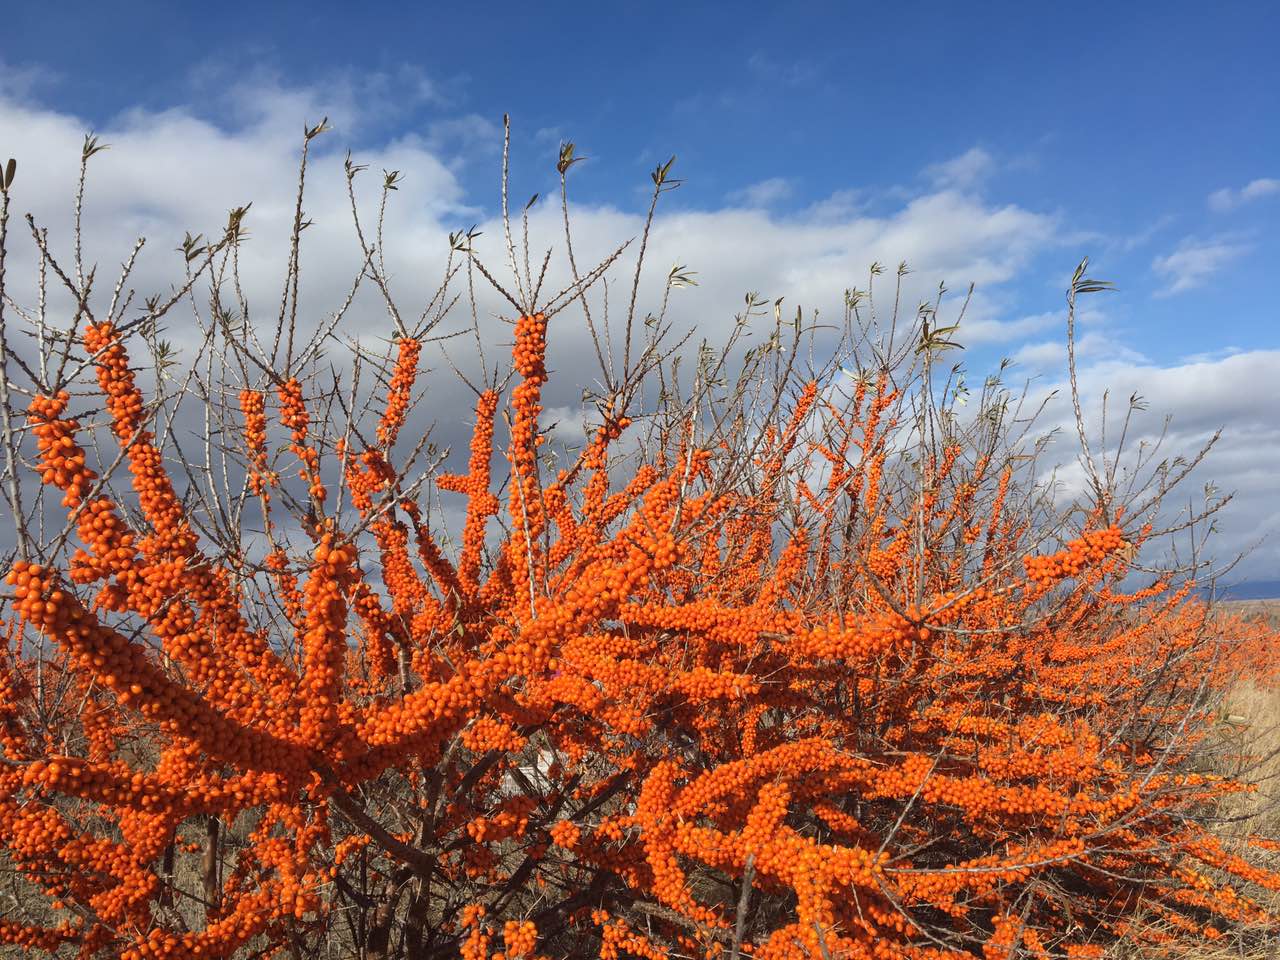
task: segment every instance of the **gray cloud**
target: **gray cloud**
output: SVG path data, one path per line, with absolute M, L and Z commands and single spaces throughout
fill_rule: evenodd
M 362 97 L 381 97 L 379 84 L 336 84 L 322 91 L 268 81 L 236 91 L 230 120 L 215 122 L 192 108 L 122 113 L 99 133 L 113 147 L 92 162 L 86 213 L 86 257 L 108 275 L 141 234 L 150 238 L 133 280 L 141 296 L 167 290 L 182 271 L 175 249 L 186 230 L 217 234 L 229 208 L 253 201 L 241 266 L 253 316 L 262 328 L 274 323 L 285 269 L 302 122 L 329 114 L 336 131 L 317 141 L 308 178 L 306 214 L 316 224 L 303 235 L 301 316 L 312 326 L 342 302 L 360 265 L 341 164 L 347 146 L 371 169 L 360 177 L 360 214 L 368 225 L 376 215 L 379 170 L 399 169 L 405 177 L 386 214 L 387 272 L 405 314 L 416 314 L 439 284 L 450 230 L 478 223 L 477 250 L 488 266 L 508 278 L 502 232 L 490 197 L 477 206 L 439 151 L 446 139 L 464 140 L 484 132 L 472 117 L 444 115 L 427 133 L 378 137 L 361 119 Z M 1005 343 L 1012 351 L 1061 317 L 1012 315 L 1000 306 L 1000 287 L 1024 276 L 1034 257 L 1060 242 L 1063 226 L 1055 216 L 1016 205 L 993 203 L 960 188 L 981 176 L 991 159 L 977 148 L 932 174 L 936 186 L 873 216 L 847 190 L 792 216 L 739 207 L 661 212 L 653 228 L 640 296 L 641 311 L 657 309 L 667 268 L 678 262 L 698 272 L 699 286 L 673 291 L 671 315 L 677 326 L 715 342 L 726 336 L 747 290 L 838 317 L 845 288 L 865 285 L 870 262 L 911 264 L 902 295 L 908 310 L 933 295 L 942 280 L 961 290 L 970 280 L 979 286 L 965 328 L 970 343 Z M 1118 394 L 1134 388 L 1147 395 L 1153 412 L 1168 408 L 1184 424 L 1175 441 L 1188 444 L 1220 422 L 1233 426 L 1214 475 L 1224 487 L 1243 491 L 1223 544 L 1242 544 L 1269 516 L 1265 459 L 1280 443 L 1267 419 L 1249 413 L 1236 384 L 1280 382 L 1280 361 L 1275 354 L 1246 353 L 1208 363 L 1160 369 L 1090 332 L 1082 342 L 1092 396 L 1113 376 Z M 71 201 L 84 121 L 8 92 L 0 95 L 0 143 L 20 145 L 14 212 L 31 211 L 46 226 L 59 257 L 70 256 Z M 580 312 L 570 310 L 553 321 L 549 363 L 558 374 L 547 399 L 568 441 L 581 388 L 594 376 L 594 356 Z M 415 430 L 437 421 L 439 442 L 459 446 L 467 434 L 471 398 L 436 353 Z M 574 240 L 580 267 L 593 263 L 643 228 L 640 214 L 617 207 L 573 204 Z M 529 210 L 533 271 L 551 247 L 546 290 L 569 283 L 559 206 L 544 200 Z M 1240 251 L 1238 241 L 1218 240 L 1219 250 L 1187 246 L 1156 263 L 1178 283 L 1197 282 Z M 634 262 L 632 249 L 588 298 L 598 323 L 607 309 L 616 331 L 625 312 Z M 490 363 L 506 349 L 510 309 L 480 281 L 479 317 Z M 345 333 L 371 342 L 392 332 L 383 305 L 367 284 L 353 307 Z M 13 230 L 8 290 L 20 304 L 30 305 L 35 290 L 33 245 Z M 472 339 L 448 342 L 449 357 L 471 376 L 479 366 Z M 1061 355 L 1033 342 L 1022 359 L 1051 369 Z M 180 345 L 192 339 L 190 323 L 175 314 L 169 335 Z M 444 329 L 464 330 L 471 316 L 463 304 L 445 319 Z M 1253 561 L 1260 572 L 1280 569 L 1274 550 Z M 425 80 L 416 88 L 425 102 L 434 102 L 435 88 Z M 1274 422 L 1280 401 L 1266 396 Z
M 1079 345 L 1081 397 L 1094 455 L 1099 464 L 1114 461 L 1119 431 L 1131 395 L 1139 396 L 1142 408 L 1134 413 L 1117 473 L 1123 481 L 1140 445 L 1153 445 L 1164 435 L 1159 459 L 1193 456 L 1221 429 L 1222 435 L 1205 459 L 1168 500 L 1161 518 L 1172 522 L 1192 506 L 1203 508 L 1207 484 L 1219 495 L 1233 494 L 1233 500 L 1215 519 L 1216 533 L 1209 539 L 1206 556 L 1223 565 L 1243 551 L 1252 551 L 1232 574 L 1232 579 L 1276 580 L 1280 572 L 1280 499 L 1276 495 L 1280 464 L 1280 350 L 1247 350 L 1225 357 L 1161 367 L 1134 355 L 1117 354 L 1102 344 L 1088 344 L 1088 334 Z M 1065 375 L 1065 358 L 1060 354 L 1045 361 L 1041 369 L 1058 374 L 1046 377 L 1039 396 L 1055 395 L 1045 410 L 1044 429 L 1058 428 L 1058 438 L 1050 448 L 1050 459 L 1060 464 L 1065 494 L 1084 489 L 1084 472 L 1076 458 L 1076 433 Z M 1099 443 L 1104 395 L 1107 399 L 1107 447 Z M 1179 537 L 1184 557 L 1188 541 L 1185 533 Z M 1140 475 L 1150 477 L 1150 467 Z

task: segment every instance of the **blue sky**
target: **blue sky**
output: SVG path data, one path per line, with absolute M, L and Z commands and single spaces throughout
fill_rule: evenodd
M 1122 286 L 1111 308 L 1133 326 L 1147 356 L 1162 362 L 1220 347 L 1278 345 L 1267 277 L 1280 249 L 1275 229 L 1280 193 L 1210 208 L 1209 194 L 1280 177 L 1280 60 L 1273 51 L 1280 32 L 1280 7 L 1268 3 L 1047 4 L 848 3 L 631 5 L 567 4 L 420 4 L 363 8 L 328 2 L 208 5 L 135 2 L 61 5 L 57 18 L 37 4 L 7 5 L 0 51 L 9 67 L 33 69 L 44 100 L 103 126 L 122 110 L 196 104 L 217 118 L 220 91 L 237 72 L 271 75 L 289 84 L 322 85 L 338 75 L 376 70 L 391 76 L 384 95 L 405 105 L 366 129 L 367 136 L 428 127 L 471 114 L 491 121 L 508 111 L 520 136 L 544 135 L 518 153 L 517 162 L 544 162 L 565 135 L 595 160 L 576 183 L 579 199 L 639 204 L 646 169 L 671 152 L 688 183 L 674 203 L 710 208 L 757 183 L 779 181 L 771 206 L 779 213 L 800 210 L 839 191 L 857 190 L 873 212 L 879 196 L 917 185 L 922 170 L 976 148 L 990 156 L 988 175 L 1000 200 L 1061 214 L 1079 236 L 1072 249 L 1053 251 L 1063 273 L 1077 251 L 1092 253 L 1098 270 Z M 461 179 L 478 203 L 491 191 L 492 163 L 469 165 Z M 1150 298 L 1176 284 L 1172 268 L 1192 274 L 1177 296 Z M 395 74 L 410 65 L 421 72 L 396 92 Z M 425 99 L 414 87 L 423 78 L 433 90 Z M 1163 273 L 1155 262 L 1173 256 Z
M 558 142 L 573 138 L 590 161 L 574 169 L 574 196 L 589 221 L 624 232 L 645 201 L 648 170 L 674 152 L 685 185 L 668 199 L 668 247 L 705 279 L 697 310 L 733 312 L 745 286 L 806 303 L 860 281 L 870 258 L 919 264 L 922 289 L 943 280 L 958 291 L 975 279 L 982 295 L 966 359 L 979 368 L 1011 355 L 1027 375 L 1060 378 L 1062 288 L 1082 255 L 1120 290 L 1090 303 L 1082 352 L 1088 384 L 1140 391 L 1188 425 L 1180 439 L 1189 444 L 1219 421 L 1241 427 L 1213 478 L 1247 495 L 1232 543 L 1280 518 L 1274 475 L 1280 464 L 1280 331 L 1271 280 L 1280 257 L 1280 6 L 1266 3 L 767 5 L 438 4 L 371 7 L 328 3 L 60 4 L 56 18 L 36 4 L 6 5 L 0 38 L 0 154 L 50 153 L 28 188 L 34 208 L 68 184 L 52 156 L 73 130 L 98 129 L 117 146 L 104 162 L 103 209 L 163 232 L 204 213 L 183 173 L 203 169 L 213 150 L 232 168 L 209 175 L 218 210 L 253 198 L 270 224 L 269 192 L 288 193 L 288 169 L 276 181 L 253 164 L 293 152 L 302 123 L 330 111 L 338 127 L 322 153 L 334 167 L 343 152 L 406 167 L 406 231 L 417 218 L 452 229 L 492 217 L 496 199 L 498 131 L 503 111 L 514 119 L 513 194 L 549 193 Z M 1280 580 L 1280 547 L 1253 560 L 1251 576 Z M 113 189 L 135 193 L 111 202 Z

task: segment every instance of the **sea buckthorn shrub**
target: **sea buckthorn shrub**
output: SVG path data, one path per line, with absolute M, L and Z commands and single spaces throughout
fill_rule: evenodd
M 761 302 L 752 298 L 725 351 L 698 350 L 692 386 L 665 345 L 665 314 L 599 340 L 603 386 L 581 449 L 552 451 L 543 407 L 555 380 L 548 345 L 579 321 L 597 334 L 588 295 L 613 258 L 540 301 L 541 280 L 511 251 L 510 293 L 463 234 L 453 238 L 448 276 L 473 269 L 511 302 L 510 361 L 482 367 L 466 457 L 418 466 L 426 443 L 412 430 L 432 326 L 448 314 L 447 283 L 416 325 L 405 323 L 357 218 L 363 278 L 387 300 L 389 349 L 357 357 L 377 372 L 372 389 L 319 372 L 337 322 L 306 336 L 296 322 L 299 225 L 277 329 L 253 333 L 220 298 L 237 285 L 244 208 L 218 240 L 185 242 L 186 280 L 135 323 L 96 299 L 35 232 L 44 271 L 76 294 L 75 323 L 30 364 L 5 339 L 7 438 L 16 544 L 5 572 L 0 697 L 0 865 L 20 897 L 4 901 L 0 940 L 27 955 L 159 957 L 1097 957 L 1124 940 L 1156 953 L 1229 937 L 1243 948 L 1275 932 L 1276 837 L 1214 831 L 1215 810 L 1254 785 L 1222 756 L 1216 697 L 1244 670 L 1266 679 L 1273 636 L 1261 624 L 1212 617 L 1183 570 L 1134 587 L 1144 549 L 1160 537 L 1158 501 L 1100 485 L 1065 515 L 1039 496 L 1003 392 L 988 388 L 968 421 L 939 377 L 940 344 L 925 311 L 904 343 L 864 322 L 865 292 L 847 294 L 843 336 L 764 316 L 765 345 L 732 353 Z M 155 322 L 204 283 L 214 306 L 200 356 L 180 378 L 163 366 Z M 224 472 L 202 471 L 165 411 L 175 381 L 210 410 L 203 437 Z M 655 198 L 673 186 L 669 163 L 654 172 Z M 451 536 L 436 503 L 463 511 Z

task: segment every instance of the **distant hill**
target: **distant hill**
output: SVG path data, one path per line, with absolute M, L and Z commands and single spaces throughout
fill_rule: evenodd
M 1237 584 L 1219 584 L 1217 594 L 1220 599 L 1241 600 L 1280 599 L 1280 580 L 1257 580 L 1244 582 Z
M 1252 580 L 1237 582 L 1226 580 L 1217 583 L 1214 595 L 1218 600 L 1229 601 L 1280 600 L 1280 580 Z M 1124 588 L 1135 590 L 1149 585 L 1150 581 L 1146 580 L 1138 581 L 1126 582 Z M 1209 599 L 1209 588 L 1203 585 L 1195 591 L 1205 599 Z

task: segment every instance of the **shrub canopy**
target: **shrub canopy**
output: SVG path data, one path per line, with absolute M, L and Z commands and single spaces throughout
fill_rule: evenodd
M 404 322 L 362 230 L 360 275 L 389 305 L 390 346 L 336 372 L 318 361 L 339 334 L 338 320 L 307 333 L 295 318 L 302 193 L 279 326 L 256 332 L 236 291 L 244 209 L 215 242 L 189 238 L 179 291 L 129 321 L 35 231 L 43 279 L 71 291 L 75 314 L 60 332 L 41 316 L 21 343 L 3 331 L 8 489 L 16 538 L 2 606 L 7 640 L 0 663 L 0 850 L 18 895 L 4 906 L 0 942 L 88 957 L 793 957 L 1096 956 L 1124 937 L 1155 946 L 1267 935 L 1280 876 L 1265 866 L 1274 841 L 1214 829 L 1224 797 L 1248 789 L 1248 772 L 1225 777 L 1214 697 L 1266 650 L 1258 627 L 1212 617 L 1182 576 L 1132 588 L 1171 479 L 1123 491 L 1083 447 L 1087 495 L 1065 514 L 1034 484 L 1037 454 L 1012 395 L 990 379 L 969 413 L 944 352 L 964 328 L 940 327 L 934 311 L 873 323 L 868 292 L 851 291 L 834 334 L 752 300 L 723 351 L 670 341 L 665 315 L 604 334 L 588 298 L 612 257 L 549 299 L 511 242 L 511 280 L 497 281 L 465 235 L 455 236 L 446 283 L 416 325 Z M 414 423 L 425 351 L 462 270 L 508 296 L 514 323 L 509 365 L 474 386 L 474 427 L 465 463 L 432 458 Z M 582 310 L 603 362 L 582 447 L 553 453 L 543 409 L 549 339 L 574 322 L 566 306 Z M 211 304 L 193 360 L 183 367 L 156 333 L 161 316 L 207 287 Z M 184 396 L 203 407 L 194 442 L 174 425 Z M 654 172 L 655 199 L 672 185 L 669 163 Z M 1079 270 L 1068 299 L 1098 288 Z M 465 512 L 451 530 L 438 504 Z M 753 327 L 760 347 L 737 349 Z

